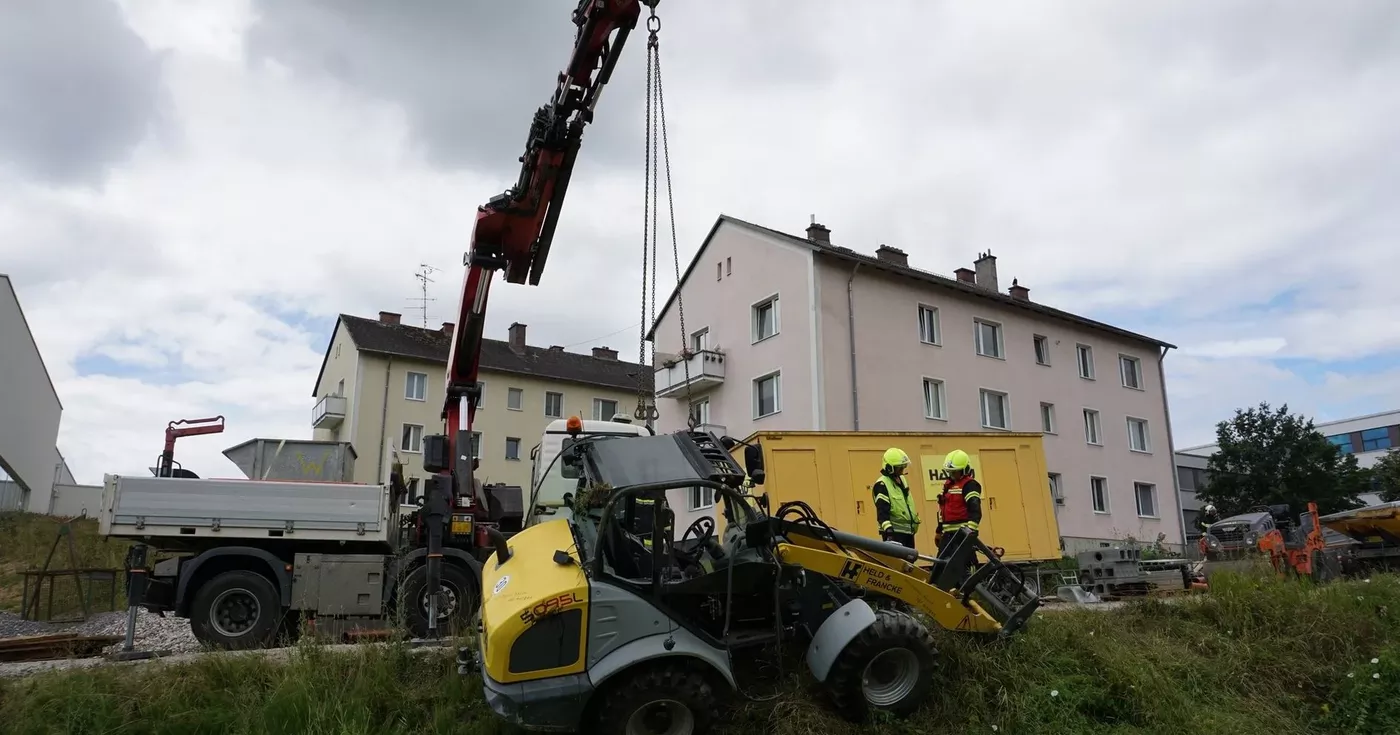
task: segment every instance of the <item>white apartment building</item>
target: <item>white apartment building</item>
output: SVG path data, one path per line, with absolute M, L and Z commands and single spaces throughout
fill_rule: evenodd
M 687 412 L 684 368 L 689 364 L 691 405 L 700 420 L 741 438 L 756 430 L 857 430 L 933 432 L 1042 431 L 1050 473 L 1044 489 L 1056 498 L 1059 525 L 1067 554 L 1129 538 L 1178 546 L 1183 540 L 1161 360 L 1173 345 L 1030 301 L 1029 290 L 1014 280 L 1005 293 L 999 288 L 996 259 L 988 253 L 950 278 L 909 266 L 905 252 L 882 245 L 874 257 L 832 244 L 827 228 L 814 223 L 802 238 L 723 215 L 718 218 L 678 285 L 684 309 L 677 309 L 675 292 L 662 309 L 650 335 L 657 348 L 658 432 L 683 428 Z M 678 510 L 677 528 L 704 510 L 704 498 L 697 498 L 689 515 Z

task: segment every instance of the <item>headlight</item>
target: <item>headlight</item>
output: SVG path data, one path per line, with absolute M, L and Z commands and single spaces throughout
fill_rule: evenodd
M 1260 533 L 1257 531 L 1250 531 L 1246 536 L 1246 541 L 1249 546 L 1256 546 L 1260 539 Z
M 1216 550 L 1220 548 L 1221 544 L 1219 540 L 1215 537 L 1207 533 L 1206 537 L 1207 544 L 1210 549 Z

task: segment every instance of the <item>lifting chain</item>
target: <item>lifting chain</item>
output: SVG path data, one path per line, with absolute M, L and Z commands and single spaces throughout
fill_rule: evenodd
M 658 35 L 661 25 L 654 3 L 646 3 L 652 12 L 648 18 L 646 123 L 642 267 L 641 320 L 639 346 L 639 365 L 655 367 L 656 350 L 653 338 L 648 355 L 647 333 L 656 320 L 657 271 L 659 251 L 660 168 L 664 163 L 667 204 L 676 289 L 675 296 L 681 336 L 680 362 L 684 370 L 685 402 L 688 426 L 694 429 L 699 419 L 692 408 L 690 364 L 687 358 L 690 347 L 686 330 L 683 299 L 679 290 L 681 274 L 661 70 Z M 638 402 L 635 416 L 638 421 L 653 421 L 659 417 L 654 390 L 648 391 L 644 372 L 638 371 Z

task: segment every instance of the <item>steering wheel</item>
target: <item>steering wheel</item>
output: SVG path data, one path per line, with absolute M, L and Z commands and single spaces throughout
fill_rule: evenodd
M 694 547 L 698 550 L 704 548 L 707 540 L 713 538 L 716 526 L 715 519 L 711 516 L 702 516 L 690 524 L 677 543 L 678 546 L 684 543 L 691 536 L 692 532 L 696 533 L 699 543 Z

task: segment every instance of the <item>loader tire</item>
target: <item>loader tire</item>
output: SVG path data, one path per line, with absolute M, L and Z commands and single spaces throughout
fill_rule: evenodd
M 273 645 L 286 617 L 278 591 L 266 577 L 251 571 L 235 570 L 222 573 L 210 579 L 199 587 L 191 606 L 190 619 L 192 631 L 200 642 L 216 648 L 235 650 L 266 648 Z
M 884 711 L 899 717 L 909 717 L 925 701 L 932 685 L 937 654 L 933 639 L 927 628 L 910 615 L 888 610 L 878 610 L 876 620 L 845 647 L 833 665 L 826 679 L 835 707 L 842 716 L 856 722 L 863 721 L 872 710 Z
M 471 630 L 470 623 L 478 605 L 478 584 L 470 574 L 455 564 L 445 563 L 441 566 L 440 586 L 446 594 L 448 610 L 439 610 L 438 631 L 440 635 L 453 636 Z M 426 565 L 420 565 L 410 572 L 404 584 L 400 603 L 409 632 L 416 638 L 424 638 L 428 633 L 428 617 L 426 604 L 427 570 Z
M 710 731 L 720 704 L 710 680 L 696 664 L 674 659 L 643 665 L 621 674 L 609 682 L 599 712 L 597 735 L 704 735 Z

